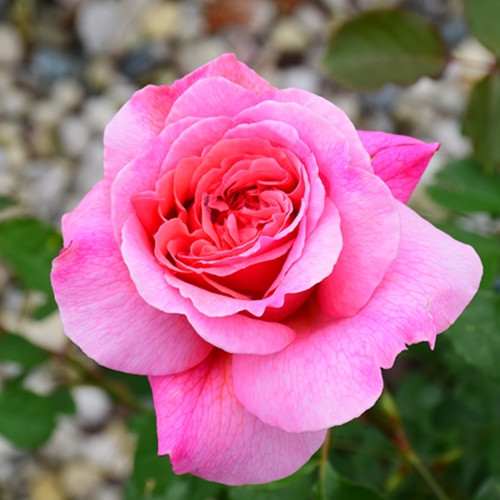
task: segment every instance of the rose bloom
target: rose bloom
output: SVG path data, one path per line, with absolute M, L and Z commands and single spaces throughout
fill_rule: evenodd
M 98 363 L 113 369 L 149 376 L 156 412 L 160 454 L 169 454 L 174 471 L 228 484 L 261 483 L 288 476 L 302 466 L 323 443 L 327 429 L 357 417 L 374 404 L 383 389 L 381 369 L 388 369 L 406 345 L 426 340 L 433 346 L 437 335 L 454 322 L 477 290 L 482 270 L 476 252 L 432 226 L 404 204 L 438 146 L 407 137 L 375 132 L 358 132 L 344 113 L 332 103 L 301 89 L 276 89 L 231 55 L 223 55 L 170 86 L 148 86 L 134 94 L 107 126 L 104 138 L 104 177 L 63 220 L 64 249 L 54 262 L 52 280 L 66 334 Z

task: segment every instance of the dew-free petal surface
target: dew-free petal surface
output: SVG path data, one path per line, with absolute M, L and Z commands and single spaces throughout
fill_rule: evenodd
M 109 193 L 110 186 L 119 171 L 133 159 L 145 153 L 151 145 L 151 141 L 162 131 L 172 106 L 179 97 L 194 84 L 200 80 L 213 76 L 224 78 L 246 89 L 250 89 L 255 93 L 269 91 L 274 89 L 266 80 L 235 58 L 234 54 L 224 54 L 216 59 L 202 66 L 193 72 L 169 86 L 165 85 L 160 86 L 150 85 L 136 92 L 126 104 L 120 109 L 107 126 L 104 135 L 104 163 L 105 193 Z
M 191 473 L 208 480 L 234 485 L 270 482 L 291 474 L 301 467 L 321 445 L 326 435 L 325 430 L 309 433 L 289 433 L 263 423 L 245 409 L 234 395 L 230 356 L 219 351 L 209 356 L 203 363 L 185 373 L 164 377 L 150 377 L 157 416 L 159 454 L 169 454 L 173 469 L 178 474 Z
M 376 288 L 380 283 L 398 251 L 400 224 L 396 202 L 386 185 L 375 175 L 357 168 L 348 168 L 331 181 L 330 189 L 335 203 L 339 209 L 343 242 L 343 248 L 333 272 L 319 286 L 318 299 L 322 310 L 333 317 L 349 317 L 357 313 L 369 300 Z
M 410 344 L 426 340 L 433 346 L 437 334 L 449 327 L 458 317 L 477 291 L 482 272 L 481 262 L 472 248 L 457 241 L 435 228 L 407 207 L 399 204 L 402 230 L 398 255 L 367 305 L 352 318 L 334 320 L 321 313 L 312 297 L 299 312 L 285 321 L 297 332 L 297 339 L 284 350 L 271 356 L 234 356 L 233 367 L 235 393 L 245 407 L 265 422 L 293 432 L 316 430 L 344 423 L 358 416 L 372 406 L 381 393 L 383 385 L 380 368 L 390 368 L 396 356 Z
M 363 146 L 360 141 L 356 130 L 351 121 L 341 109 L 331 102 L 321 97 L 301 89 L 290 88 L 279 90 L 275 95 L 273 99 L 278 102 L 285 103 L 299 104 L 309 111 L 312 111 L 334 127 L 345 137 L 349 145 L 350 165 L 359 168 L 365 169 L 371 171 L 369 158 Z M 302 123 L 298 122 L 297 126 L 299 130 L 303 129 Z
M 364 147 L 370 155 L 374 171 L 389 187 L 394 197 L 404 203 L 408 200 L 426 168 L 431 158 L 439 147 L 439 143 L 425 143 L 415 138 L 381 132 L 359 131 L 359 135 Z
M 164 312 L 185 314 L 200 336 L 216 346 L 229 352 L 236 352 L 266 354 L 280 350 L 291 342 L 295 336 L 294 330 L 283 324 L 256 320 L 249 317 L 237 314 L 225 317 L 210 317 L 199 312 L 193 305 L 189 299 L 181 296 L 178 289 L 168 283 L 165 268 L 159 264 L 152 254 L 149 245 L 149 241 L 142 226 L 135 215 L 131 215 L 124 227 L 123 234 L 122 253 L 133 280 L 142 299 L 152 306 Z M 212 301 L 216 308 L 218 295 L 206 291 L 206 301 Z M 175 277 L 169 276 L 170 282 L 175 282 Z
M 65 239 L 65 248 L 53 264 L 52 281 L 66 334 L 91 357 L 101 364 L 110 368 L 140 374 L 171 374 L 190 368 L 205 358 L 213 348 L 197 335 L 184 316 L 175 314 L 166 314 L 148 305 L 138 294 L 120 254 L 112 234 L 108 207 L 102 186 L 99 182 L 75 210 L 64 218 L 63 231 Z

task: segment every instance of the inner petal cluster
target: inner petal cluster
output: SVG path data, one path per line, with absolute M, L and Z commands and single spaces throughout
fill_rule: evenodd
M 150 236 L 155 256 L 169 271 L 182 280 L 213 292 L 240 299 L 261 299 L 271 294 L 294 241 L 305 203 L 306 182 L 302 163 L 289 149 L 277 146 L 264 139 L 254 138 L 222 139 L 201 155 L 182 159 L 174 169 L 166 172 L 157 183 L 155 192 L 143 192 L 135 197 L 134 204 L 138 216 Z

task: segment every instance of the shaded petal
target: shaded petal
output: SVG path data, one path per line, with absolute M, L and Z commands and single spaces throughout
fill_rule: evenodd
M 277 308 L 283 306 L 287 294 L 299 293 L 310 289 L 331 274 L 342 248 L 342 238 L 339 213 L 335 205 L 328 198 L 325 202 L 325 209 L 315 230 L 306 238 L 300 254 L 292 265 L 284 272 L 280 274 L 276 290 L 268 297 L 258 300 L 244 300 L 213 293 L 169 275 L 165 277 L 169 283 L 178 288 L 182 296 L 189 298 L 198 311 L 209 317 L 227 317 L 242 311 L 246 311 L 256 316 L 262 316 L 268 307 Z M 209 338 L 200 333 L 206 340 L 213 342 Z M 197 326 L 193 325 L 198 330 Z
M 316 430 L 344 423 L 358 416 L 372 406 L 381 393 L 383 384 L 379 367 L 390 368 L 396 356 L 409 344 L 427 340 L 433 346 L 436 335 L 450 326 L 461 313 L 477 291 L 482 271 L 480 260 L 472 248 L 456 241 L 424 220 L 405 206 L 400 204 L 402 229 L 400 249 L 397 257 L 370 301 L 355 317 L 339 320 L 330 319 L 319 311 L 313 296 L 304 307 L 285 322 L 297 332 L 297 339 L 284 350 L 271 356 L 233 356 L 233 369 L 235 394 L 245 407 L 266 423 L 293 432 Z
M 207 356 L 212 347 L 198 336 L 184 316 L 164 313 L 150 306 L 142 300 L 130 278 L 112 234 L 109 219 L 109 210 L 101 182 L 95 186 L 75 210 L 64 218 L 63 227 L 66 247 L 53 264 L 52 281 L 66 334 L 91 357 L 101 364 L 110 368 L 134 373 L 163 375 L 180 372 L 194 366 Z
M 354 315 L 366 304 L 381 281 L 397 253 L 399 240 L 400 224 L 396 202 L 386 185 L 375 175 L 360 169 L 348 168 L 336 177 L 330 186 L 331 194 L 340 211 L 341 231 L 344 243 L 342 251 L 332 274 L 321 283 L 319 289 L 319 301 L 323 310 L 333 317 L 346 317 Z
M 156 411 L 159 448 L 159 454 L 169 454 L 174 471 L 178 474 L 191 473 L 208 480 L 234 485 L 269 482 L 290 475 L 303 465 L 321 445 L 326 435 L 326 431 L 292 434 L 264 424 L 244 408 L 235 397 L 232 384 L 231 357 L 220 352 L 215 352 L 205 362 L 182 374 L 165 377 L 150 377 Z
M 408 200 L 433 155 L 439 147 L 439 143 L 425 143 L 415 138 L 381 132 L 359 131 L 359 135 L 364 146 L 372 158 L 372 164 L 376 175 L 380 177 L 389 187 L 395 198 L 404 203 Z

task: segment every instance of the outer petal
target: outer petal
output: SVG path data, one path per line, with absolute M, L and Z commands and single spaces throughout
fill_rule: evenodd
M 368 304 L 354 317 L 341 320 L 330 320 L 321 314 L 313 298 L 286 323 L 297 331 L 297 339 L 283 351 L 271 356 L 234 356 L 233 367 L 235 393 L 245 407 L 266 423 L 293 432 L 316 430 L 344 423 L 358 416 L 374 404 L 382 389 L 382 379 L 379 367 L 389 368 L 397 355 L 408 344 L 426 340 L 433 344 L 436 336 L 454 322 L 477 291 L 481 275 L 481 262 L 472 248 L 456 241 L 435 228 L 405 206 L 400 205 L 402 230 L 399 254 L 379 287 Z
M 407 201 L 427 166 L 432 156 L 440 146 L 437 142 L 428 144 L 410 137 L 379 132 L 360 131 L 359 135 L 363 145 L 370 155 L 375 173 L 389 186 L 395 198 L 404 203 Z
M 291 474 L 304 464 L 321 445 L 327 431 L 294 434 L 266 425 L 245 409 L 234 396 L 231 369 L 231 357 L 219 351 L 210 356 L 207 360 L 193 369 L 178 375 L 150 378 L 157 416 L 159 454 L 169 454 L 175 473 L 192 473 L 205 479 L 233 485 L 269 482 Z
M 155 309 L 144 302 L 135 289 L 112 235 L 109 212 L 102 183 L 98 183 L 75 210 L 64 218 L 65 248 L 53 264 L 52 281 L 66 334 L 97 362 L 110 368 L 134 373 L 149 374 L 171 374 L 187 369 L 197 364 L 207 356 L 212 347 L 201 339 L 192 328 L 184 316 L 164 313 Z
M 142 155 L 149 149 L 151 142 L 163 129 L 171 108 L 176 99 L 198 80 L 213 76 L 223 77 L 247 89 L 257 92 L 273 89 L 270 84 L 245 65 L 237 60 L 233 54 L 224 54 L 171 85 L 158 86 L 150 85 L 135 93 L 129 101 L 124 105 L 107 126 L 104 136 L 105 148 L 104 152 L 105 186 L 106 194 L 109 190 L 109 187 L 117 173 L 132 159 Z
M 341 228 L 344 244 L 341 254 L 332 274 L 321 283 L 319 289 L 319 301 L 323 310 L 333 317 L 344 317 L 353 316 L 366 304 L 381 281 L 397 253 L 399 241 L 399 215 L 395 201 L 386 185 L 375 175 L 360 169 L 350 168 L 345 170 L 331 180 L 331 195 L 339 209 L 341 220 Z

